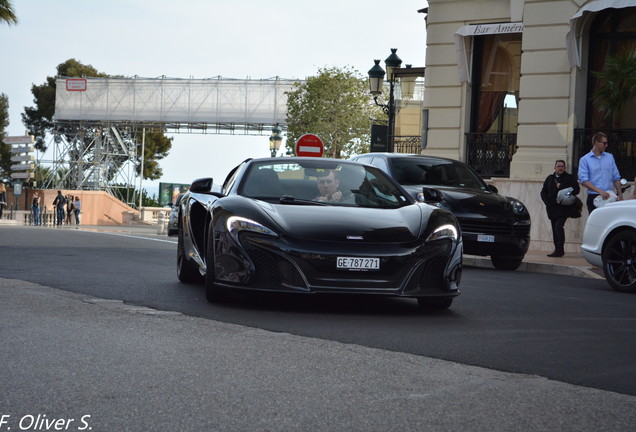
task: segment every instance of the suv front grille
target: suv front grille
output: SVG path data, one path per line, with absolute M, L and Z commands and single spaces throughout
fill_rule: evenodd
M 512 221 L 499 221 L 495 219 L 458 219 L 462 232 L 471 233 L 500 234 L 506 234 L 527 235 L 530 231 L 530 225 L 513 225 Z

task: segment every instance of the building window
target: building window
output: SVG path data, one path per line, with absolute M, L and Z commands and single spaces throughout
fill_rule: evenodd
M 633 114 L 636 110 L 636 97 L 632 97 L 624 106 L 621 114 L 611 118 L 606 118 L 603 114 L 598 102 L 591 96 L 602 86 L 606 85 L 605 81 L 594 74 L 603 71 L 609 58 L 629 52 L 636 53 L 636 7 L 619 9 L 607 9 L 597 14 L 591 25 L 589 33 L 589 50 L 587 102 L 586 117 L 586 128 L 595 129 L 601 128 L 630 129 L 636 128 L 636 118 Z
M 472 101 L 471 120 L 471 132 L 478 133 L 517 133 L 517 106 L 519 90 L 521 49 L 521 33 L 509 33 L 474 37 L 474 60 L 473 71 L 475 71 Z

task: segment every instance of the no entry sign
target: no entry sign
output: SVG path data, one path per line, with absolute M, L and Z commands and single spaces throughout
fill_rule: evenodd
M 324 146 L 320 138 L 313 134 L 303 134 L 297 141 L 295 147 L 295 152 L 297 156 L 302 157 L 322 157 L 324 150 Z

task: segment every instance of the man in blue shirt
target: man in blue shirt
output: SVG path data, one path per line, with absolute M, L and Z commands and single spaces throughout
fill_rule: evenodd
M 587 189 L 587 198 L 586 202 L 589 214 L 595 209 L 594 200 L 599 195 L 605 200 L 610 197 L 609 191 L 615 188 L 618 200 L 622 200 L 622 193 L 620 181 L 620 175 L 612 154 L 606 152 L 608 141 L 607 135 L 601 132 L 598 132 L 593 135 L 592 140 L 593 146 L 591 151 L 582 157 L 579 162 L 578 175 L 579 182 Z

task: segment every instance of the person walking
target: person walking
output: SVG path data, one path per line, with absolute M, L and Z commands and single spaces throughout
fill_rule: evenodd
M 2 218 L 4 206 L 6 205 L 6 187 L 4 183 L 0 181 L 0 219 Z
M 73 208 L 76 224 L 76 225 L 80 225 L 80 221 L 79 217 L 81 209 L 81 204 L 80 197 L 76 195 L 74 198 L 74 210 Z
M 72 225 L 72 217 L 74 210 L 74 199 L 73 195 L 68 195 L 66 198 L 66 216 L 65 223 L 68 225 Z
M 38 193 L 37 191 L 33 193 L 33 194 L 31 210 L 32 210 L 33 221 L 33 225 L 35 226 L 39 226 L 40 224 L 40 198 Z
M 548 217 L 551 223 L 553 237 L 554 251 L 547 257 L 561 257 L 565 254 L 564 249 L 565 239 L 564 226 L 567 219 L 571 215 L 572 209 L 572 202 L 567 204 L 560 199 L 559 192 L 571 188 L 570 196 L 575 196 L 579 194 L 580 190 L 580 186 L 575 177 L 566 171 L 566 162 L 563 160 L 557 160 L 554 167 L 555 171 L 545 179 L 540 195 L 542 200 L 545 204 Z
M 58 190 L 57 195 L 53 202 L 53 205 L 56 210 L 57 220 L 57 225 L 62 225 L 65 217 L 65 207 L 66 199 L 60 190 Z
M 586 205 L 590 214 L 595 208 L 594 199 L 601 195 L 603 200 L 607 200 L 611 195 L 612 189 L 615 189 L 618 200 L 622 200 L 622 191 L 620 181 L 621 177 L 612 154 L 606 151 L 609 144 L 608 138 L 606 134 L 602 132 L 596 132 L 592 138 L 592 148 L 590 152 L 579 159 L 578 178 L 581 185 L 587 189 L 587 194 Z

